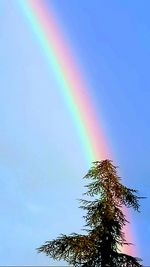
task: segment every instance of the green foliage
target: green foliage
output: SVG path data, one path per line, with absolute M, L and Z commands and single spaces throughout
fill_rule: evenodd
M 86 215 L 84 217 L 86 223 L 85 225 L 87 233 L 88 234 L 84 235 L 73 233 L 70 236 L 62 235 L 56 239 L 51 241 L 47 241 L 44 245 L 38 248 L 38 252 L 43 252 L 48 256 L 56 260 L 60 260 L 62 259 L 66 261 L 70 264 L 76 267 L 141 267 L 140 263 L 141 259 L 124 254 L 118 250 L 118 246 L 129 245 L 126 241 L 123 231 L 124 225 L 128 222 L 123 212 L 123 206 L 139 211 L 139 204 L 138 200 L 142 197 L 137 196 L 138 191 L 128 188 L 120 183 L 121 180 L 116 171 L 117 167 L 114 166 L 110 160 L 105 160 L 103 161 L 98 161 L 94 162 L 92 167 L 85 176 L 84 179 L 90 179 L 91 181 L 88 185 L 84 186 L 87 188 L 87 192 L 83 194 L 92 197 L 97 197 L 96 200 L 91 201 L 80 199 L 81 208 L 86 211 Z

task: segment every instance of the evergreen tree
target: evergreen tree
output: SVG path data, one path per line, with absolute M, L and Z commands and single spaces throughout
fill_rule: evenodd
M 137 191 L 129 188 L 121 184 L 120 178 L 117 174 L 117 167 L 114 166 L 110 160 L 95 161 L 92 167 L 84 177 L 86 179 L 91 179 L 91 182 L 85 186 L 87 188 L 87 192 L 83 194 L 91 197 L 95 197 L 95 200 L 91 201 L 80 199 L 81 206 L 79 207 L 87 211 L 86 216 L 83 216 L 86 222 L 85 231 L 88 233 L 84 235 L 73 233 L 69 236 L 61 234 L 57 239 L 51 241 L 47 241 L 44 245 L 38 248 L 38 252 L 43 252 L 48 256 L 56 260 L 63 260 L 76 267 L 138 267 L 142 266 L 140 263 L 141 259 L 122 253 L 119 249 L 120 246 L 131 244 L 127 243 L 123 232 L 123 228 L 127 221 L 123 212 L 123 206 L 128 208 L 132 207 L 134 210 L 139 211 L 139 205 L 138 201 L 141 197 L 137 197 Z

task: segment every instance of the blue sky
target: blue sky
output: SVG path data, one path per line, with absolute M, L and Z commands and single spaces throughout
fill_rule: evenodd
M 41 52 L 38 45 L 24 19 L 16 1 L 10 0 L 1 0 L 0 5 L 0 96 L 0 167 L 1 187 L 0 191 L 1 229 L 0 265 L 61 265 L 61 263 L 54 262 L 43 255 L 38 255 L 34 249 L 48 240 L 55 238 L 61 233 L 79 232 L 83 225 L 82 212 L 78 208 L 79 204 L 76 199 L 81 197 L 82 192 L 84 191 L 82 177 L 87 170 L 87 164 L 75 127 L 61 98 L 58 86 L 53 76 L 53 70 L 49 69 Z M 79 64 L 85 79 L 89 85 L 91 97 L 98 115 L 103 120 L 103 128 L 115 159 L 120 168 L 120 173 L 125 184 L 139 190 L 140 194 L 149 197 L 141 202 L 141 214 L 131 213 L 132 230 L 134 234 L 134 241 L 139 251 L 139 255 L 143 260 L 145 265 L 150 265 L 150 258 L 148 248 L 150 241 L 149 213 L 150 183 L 149 177 L 150 131 L 149 123 L 150 111 L 149 107 L 150 95 L 150 77 L 149 73 L 150 51 L 150 22 L 149 13 L 150 5 L 149 1 L 119 1 L 57 0 L 53 1 L 46 1 L 47 8 L 52 8 L 56 15 L 61 29 L 65 32 L 69 44 Z

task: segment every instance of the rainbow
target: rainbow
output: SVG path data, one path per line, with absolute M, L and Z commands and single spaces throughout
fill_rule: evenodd
M 81 78 L 79 73 L 74 62 L 73 56 L 71 54 L 55 20 L 55 17 L 51 14 L 49 9 L 44 5 L 44 1 L 34 0 L 23 0 L 19 2 L 22 10 L 30 25 L 30 26 L 40 45 L 41 50 L 44 55 L 48 65 L 53 68 L 54 74 L 58 84 L 59 84 L 60 92 L 69 111 L 75 124 L 76 130 L 78 134 L 80 141 L 82 147 L 85 152 L 85 157 L 89 164 L 93 161 L 107 158 L 109 155 L 108 150 L 103 137 L 102 131 L 99 130 L 99 123 L 91 103 L 88 93 L 87 87 Z
M 77 133 L 88 164 L 90 165 L 92 161 L 110 158 L 110 152 L 106 144 L 106 140 L 103 133 L 93 105 L 89 95 L 88 94 L 89 90 L 78 69 L 75 63 L 73 56 L 61 31 L 54 14 L 48 9 L 44 0 L 18 0 L 19 7 L 36 39 L 48 65 L 53 69 L 56 81 L 59 85 L 60 93 L 69 111 L 74 122 Z M 133 250 L 132 247 L 127 247 L 122 250 L 127 253 L 132 254 Z M 126 230 L 127 238 L 130 237 L 129 230 Z

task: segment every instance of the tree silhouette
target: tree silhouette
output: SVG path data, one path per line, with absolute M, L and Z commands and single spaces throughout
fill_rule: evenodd
M 63 260 L 76 267 L 138 267 L 142 266 L 140 263 L 141 259 L 122 253 L 119 249 L 120 246 L 131 244 L 126 242 L 125 235 L 123 231 L 124 226 L 128 222 L 123 212 L 123 206 L 128 208 L 132 207 L 134 210 L 139 211 L 139 206 L 138 199 L 143 198 L 137 196 L 137 191 L 129 188 L 121 184 L 120 178 L 117 174 L 117 167 L 112 164 L 112 161 L 108 160 L 94 162 L 92 167 L 84 177 L 86 179 L 91 179 L 91 182 L 84 186 L 87 188 L 87 192 L 82 194 L 96 199 L 92 201 L 80 199 L 81 208 L 86 211 L 86 216 L 83 216 L 86 222 L 84 230 L 88 233 L 84 235 L 73 233 L 69 236 L 61 234 L 57 239 L 50 241 L 45 241 L 47 242 L 36 250 L 39 252 L 43 252 L 48 256 L 56 260 Z

